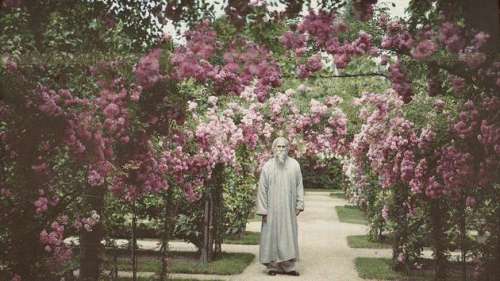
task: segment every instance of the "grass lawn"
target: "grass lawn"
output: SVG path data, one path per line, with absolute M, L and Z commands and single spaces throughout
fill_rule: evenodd
M 231 275 L 240 273 L 251 263 L 255 256 L 253 254 L 245 253 L 223 253 L 221 258 L 218 259 L 211 262 L 206 266 L 199 263 L 198 255 L 193 252 L 171 252 L 170 255 L 169 273 L 176 273 L 209 274 Z M 138 271 L 151 272 L 159 272 L 161 269 L 161 264 L 158 258 L 158 256 L 150 253 L 138 252 Z M 129 257 L 120 255 L 117 262 L 119 271 L 131 271 L 132 267 Z M 107 269 L 111 269 L 111 265 L 108 265 Z
M 414 281 L 432 281 L 434 278 L 433 261 L 429 259 L 422 259 L 422 268 L 410 270 L 407 274 L 393 271 L 391 267 L 391 259 L 387 258 L 377 258 L 359 257 L 355 259 L 355 265 L 359 275 L 362 279 L 383 280 Z M 456 281 L 461 280 L 461 265 L 455 262 L 451 262 L 449 268 L 449 281 Z M 471 280 L 473 269 L 473 265 L 468 265 L 467 268 L 468 275 L 466 280 Z
M 369 223 L 368 222 L 364 213 L 358 208 L 354 206 L 350 206 L 347 205 L 343 206 L 336 206 L 335 209 L 339 218 L 340 222 L 348 223 L 361 224 L 367 225 Z
M 236 236 L 229 236 L 224 238 L 223 243 L 226 244 L 233 244 L 254 245 L 258 245 L 259 243 L 260 233 L 258 232 L 245 231 L 245 232 L 242 238 L 240 239 Z
M 347 240 L 349 247 L 354 248 L 360 248 L 379 249 L 392 248 L 391 242 L 389 238 L 388 238 L 382 242 L 374 241 L 369 240 L 369 236 L 367 235 L 352 235 L 347 237 Z
M 343 191 L 334 191 L 336 192 L 332 192 L 328 195 L 331 197 L 342 199 L 346 199 L 345 194 Z
M 391 259 L 385 258 L 377 258 L 359 257 L 355 259 L 355 266 L 359 276 L 364 279 L 389 280 L 401 280 L 399 281 L 408 280 L 427 280 L 425 279 L 408 279 L 408 277 L 401 273 L 393 271 L 391 267 Z

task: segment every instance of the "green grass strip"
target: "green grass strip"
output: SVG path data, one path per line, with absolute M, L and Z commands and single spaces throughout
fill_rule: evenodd
M 349 206 L 347 205 L 345 206 L 336 206 L 335 209 L 339 218 L 340 222 L 347 223 L 359 224 L 368 225 L 368 222 L 364 213 L 358 208 L 353 206 Z
M 229 236 L 225 238 L 224 237 L 223 243 L 226 244 L 232 244 L 253 245 L 257 245 L 259 244 L 260 234 L 261 233 L 257 232 L 246 231 L 241 239 L 239 237 L 235 236 Z
M 420 259 L 419 261 L 420 267 L 411 269 L 407 273 L 397 272 L 394 271 L 391 266 L 391 259 L 387 258 L 361 257 L 355 258 L 355 265 L 359 276 L 364 279 L 377 280 L 417 281 L 433 281 L 435 276 L 435 262 L 431 259 Z M 458 262 L 450 261 L 447 267 L 447 280 L 453 281 L 458 280 L 462 280 L 462 264 Z M 467 263 L 467 275 L 465 280 L 473 280 L 473 277 L 475 264 L 471 263 Z
M 377 258 L 363 257 L 359 257 L 355 259 L 355 265 L 358 273 L 360 277 L 364 279 L 387 280 L 406 280 L 404 275 L 401 274 L 392 270 L 391 265 L 391 259 L 387 258 Z
M 345 194 L 345 193 L 340 191 L 338 192 L 332 192 L 328 195 L 331 197 L 341 199 L 346 199 Z
M 223 253 L 221 258 L 210 262 L 206 265 L 200 264 L 196 254 L 188 252 L 174 252 L 170 258 L 169 271 L 171 273 L 207 274 L 231 275 L 240 273 L 251 263 L 255 256 L 249 253 Z M 161 264 L 157 256 L 147 255 L 139 255 L 137 264 L 138 268 L 138 271 L 147 272 L 161 272 Z M 132 267 L 131 262 L 129 257 L 122 256 L 118 258 L 117 265 L 119 271 L 131 271 Z M 111 265 L 108 265 L 106 269 L 111 269 Z
M 380 242 L 378 241 L 372 241 L 370 240 L 368 235 L 352 235 L 347 237 L 347 242 L 350 248 L 358 248 L 379 249 L 383 249 L 392 248 L 391 241 L 388 240 Z

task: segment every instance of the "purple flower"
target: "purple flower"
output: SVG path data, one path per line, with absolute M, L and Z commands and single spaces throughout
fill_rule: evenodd
M 433 41 L 429 40 L 424 40 L 419 43 L 411 52 L 412 56 L 417 60 L 423 60 L 429 57 L 434 54 L 437 50 L 437 46 Z
M 439 38 L 446 46 L 448 50 L 452 52 L 457 53 L 462 49 L 463 49 L 465 45 L 465 41 L 462 34 L 462 30 L 456 25 L 450 22 L 446 22 L 441 25 L 440 34 Z
M 137 81 L 143 88 L 147 89 L 151 87 L 156 83 L 164 78 L 160 73 L 160 64 L 159 62 L 162 50 L 158 48 L 157 49 L 153 49 L 150 53 L 145 56 L 141 58 L 138 64 L 135 69 L 134 73 Z
M 90 170 L 88 176 L 88 183 L 92 186 L 99 186 L 103 184 L 104 182 L 104 177 L 103 177 L 95 170 Z

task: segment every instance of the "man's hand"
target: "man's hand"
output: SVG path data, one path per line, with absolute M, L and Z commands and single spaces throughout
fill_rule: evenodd
M 263 215 L 262 218 L 262 223 L 267 223 L 267 215 Z
M 304 210 L 297 209 L 296 210 L 296 216 L 297 216 Z

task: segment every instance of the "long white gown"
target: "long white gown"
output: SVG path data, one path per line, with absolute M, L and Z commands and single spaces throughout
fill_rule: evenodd
M 298 260 L 299 256 L 296 210 L 304 210 L 304 194 L 301 171 L 299 163 L 291 157 L 287 157 L 284 164 L 280 165 L 277 160 L 273 157 L 264 165 L 260 175 L 257 199 L 257 215 L 267 215 L 267 223 L 262 223 L 259 258 L 261 263 L 265 264 L 273 262 L 281 262 L 289 260 Z

